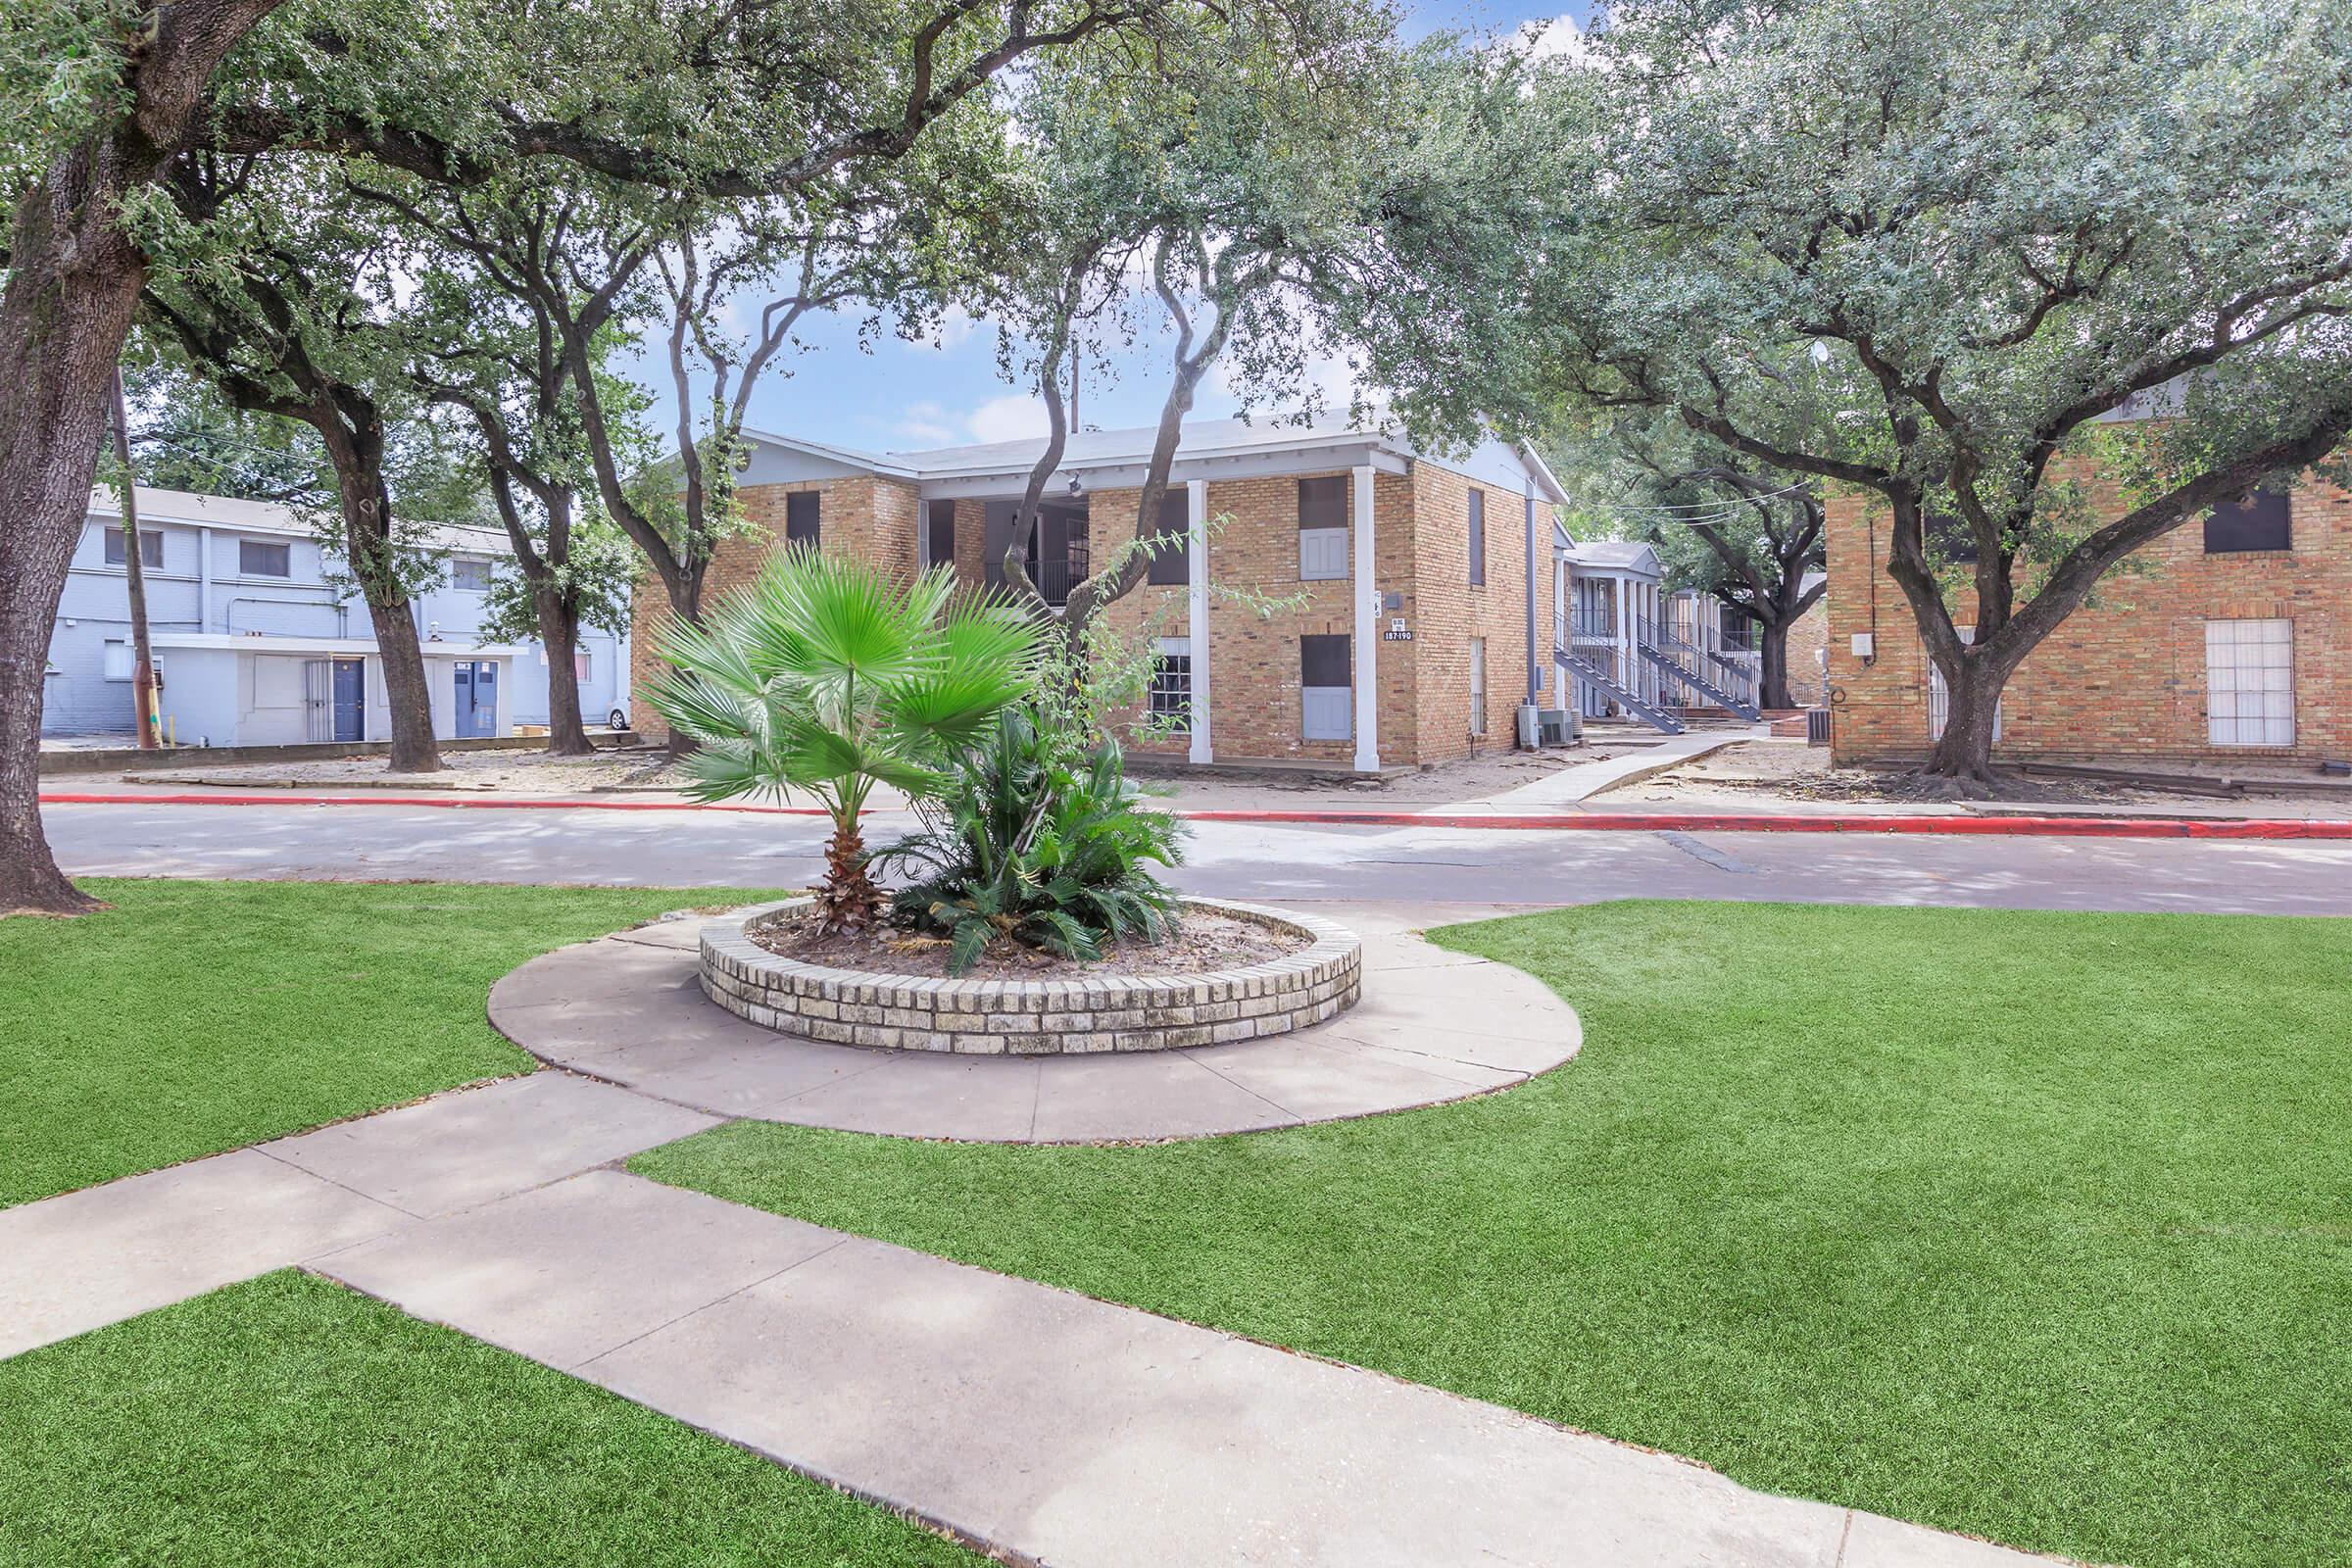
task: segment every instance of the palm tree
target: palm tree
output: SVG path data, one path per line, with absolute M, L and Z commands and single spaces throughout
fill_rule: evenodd
M 647 694 L 652 707 L 698 747 L 684 760 L 691 795 L 710 801 L 808 790 L 824 806 L 833 822 L 825 881 L 818 894 L 820 931 L 863 931 L 879 919 L 882 898 L 869 876 L 859 815 L 876 785 L 892 786 L 913 800 L 934 799 L 949 780 L 941 768 L 959 751 L 992 733 L 998 713 L 1034 685 L 1040 649 L 1036 624 L 1004 602 L 955 594 L 952 573 L 937 567 L 903 585 L 868 564 L 797 547 L 770 561 L 757 580 L 721 598 L 697 626 L 672 619 L 658 635 L 659 650 L 670 664 Z

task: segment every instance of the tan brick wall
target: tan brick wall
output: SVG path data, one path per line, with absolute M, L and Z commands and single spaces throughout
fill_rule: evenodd
M 1825 594 L 1788 628 L 1786 645 L 1788 676 L 1791 699 L 1798 707 L 1819 707 L 1827 678 L 1819 656 L 1828 646 L 1829 593 Z
M 1486 585 L 1468 585 L 1466 495 L 1473 481 L 1424 461 L 1408 475 L 1375 475 L 1376 586 L 1402 596 L 1403 608 L 1381 616 L 1403 615 L 1414 640 L 1378 643 L 1377 671 L 1381 761 L 1390 766 L 1458 758 L 1470 753 L 1469 636 L 1488 638 L 1488 732 L 1477 749 L 1507 748 L 1526 680 L 1524 513 L 1519 493 L 1488 488 Z M 1352 742 L 1307 742 L 1301 738 L 1298 638 L 1317 633 L 1352 636 L 1350 580 L 1302 582 L 1298 578 L 1298 474 L 1210 483 L 1208 513 L 1223 521 L 1210 545 L 1210 581 L 1300 603 L 1266 617 L 1212 594 L 1209 605 L 1212 739 L 1219 760 L 1313 760 L 1344 768 L 1353 761 Z M 754 574 L 784 529 L 786 495 L 810 488 L 822 492 L 821 541 L 912 573 L 921 505 L 913 487 L 899 480 L 858 478 L 748 488 L 743 505 L 755 530 L 723 542 L 711 570 L 705 603 Z M 1110 623 L 1129 636 L 1189 636 L 1186 589 L 1146 583 L 1109 608 Z M 1098 564 L 1134 533 L 1135 491 L 1098 491 L 1090 497 L 1091 541 Z M 956 502 L 956 570 L 965 583 L 984 582 L 985 504 Z M 633 677 L 642 682 L 655 666 L 651 626 L 663 603 L 658 582 L 648 581 L 638 592 Z M 1551 507 L 1540 502 L 1537 529 L 1545 577 L 1539 585 L 1539 616 L 1548 629 Z M 1180 737 L 1137 749 L 1182 757 L 1189 743 Z M 1544 701 L 1563 707 L 1562 686 L 1551 678 Z M 638 714 L 641 730 L 655 730 L 659 720 L 648 710 Z
M 2005 690 L 1997 757 L 2143 759 L 2250 765 L 2352 757 L 2352 494 L 2307 479 L 2291 493 L 2291 551 L 2205 555 L 2201 522 L 2193 520 L 2139 551 L 2023 662 Z M 1890 518 L 1875 499 L 1851 492 L 1832 497 L 1828 510 L 1828 623 L 1835 755 L 1839 761 L 1916 757 L 1929 748 L 1929 665 L 1909 607 L 1885 570 Z M 2277 617 L 2292 621 L 2296 739 L 2293 748 L 2217 747 L 2208 744 L 2205 621 Z M 2125 504 L 2113 479 L 2093 473 L 2086 482 L 2097 517 L 2120 515 Z M 1867 667 L 1850 650 L 1853 634 L 1875 631 L 1876 658 Z M 1964 624 L 1975 603 L 1972 584 L 1952 596 L 1954 617 Z
M 754 577 L 784 535 L 789 494 L 813 491 L 819 494 L 819 544 L 821 549 L 845 551 L 858 559 L 883 563 L 895 575 L 910 578 L 915 569 L 917 492 L 911 482 L 861 475 L 835 479 L 750 486 L 738 493 L 748 527 L 718 542 L 705 580 L 702 602 L 706 607 Z M 668 733 L 659 716 L 637 695 L 662 665 L 657 650 L 658 629 L 668 613 L 667 597 L 659 579 L 648 570 L 638 582 L 632 605 L 630 714 L 637 733 L 660 742 Z

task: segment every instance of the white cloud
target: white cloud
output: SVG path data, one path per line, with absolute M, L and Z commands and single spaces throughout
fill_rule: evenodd
M 1530 21 L 1519 28 L 1518 47 L 1527 58 L 1540 62 L 1558 60 L 1568 62 L 1587 61 L 1592 58 L 1590 41 L 1574 14 L 1566 13 L 1546 21 Z
M 926 446 L 943 446 L 955 444 L 962 438 L 954 421 L 956 416 L 938 403 L 924 401 L 908 405 L 894 428 L 897 435 L 907 441 Z
M 1049 432 L 1050 424 L 1043 403 L 1032 395 L 1007 393 L 990 399 L 978 406 L 964 420 L 973 440 L 981 442 L 998 442 L 1044 436 Z

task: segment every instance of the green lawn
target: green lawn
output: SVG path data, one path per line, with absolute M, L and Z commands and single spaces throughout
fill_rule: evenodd
M 115 907 L 77 920 L 0 920 L 0 1207 L 271 1138 L 474 1080 L 528 1070 L 534 1063 L 488 1026 L 483 1007 L 490 983 L 528 956 L 692 904 L 749 902 L 750 893 L 482 886 L 95 880 L 82 884 Z
M 2352 1559 L 2352 922 L 1638 903 L 1456 927 L 1441 939 L 1538 972 L 1581 1009 L 1589 1034 L 1580 1059 L 1518 1091 L 1438 1109 L 1280 1133 L 1141 1149 L 1029 1149 L 931 1144 L 740 1123 L 637 1158 L 634 1168 L 671 1182 L 1396 1373 L 1712 1463 L 1741 1481 L 2103 1562 L 2171 1568 L 2341 1564 Z
M 330 1565 L 334 1568 L 606 1568 L 610 1565 L 765 1565 L 776 1568 L 978 1568 L 980 1558 L 901 1520 L 596 1388 L 305 1275 L 281 1272 L 0 1362 L 0 1427 L 9 1460 L 0 1466 L 0 1562 L 15 1564 Z

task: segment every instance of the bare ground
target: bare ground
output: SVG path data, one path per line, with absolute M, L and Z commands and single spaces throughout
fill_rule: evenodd
M 1661 774 L 1594 796 L 1590 804 L 1600 807 L 1664 806 L 1728 811 L 1764 809 L 1824 810 L 1856 807 L 1959 812 L 2034 806 L 2121 812 L 2323 819 L 2352 816 L 2352 784 L 2339 795 L 2250 789 L 2241 797 L 2226 797 L 2110 782 L 2004 771 L 1996 801 L 1957 802 L 1932 782 L 1905 771 L 1832 766 L 1828 751 L 1786 738 L 1742 742 Z M 2183 764 L 2156 769 L 2184 775 L 2208 773 L 2209 769 Z M 2315 779 L 2311 771 L 2267 770 L 2266 775 Z M 2231 777 L 2254 778 L 2257 769 L 2233 768 Z M 2134 764 L 2119 760 L 2105 764 L 2127 769 Z

